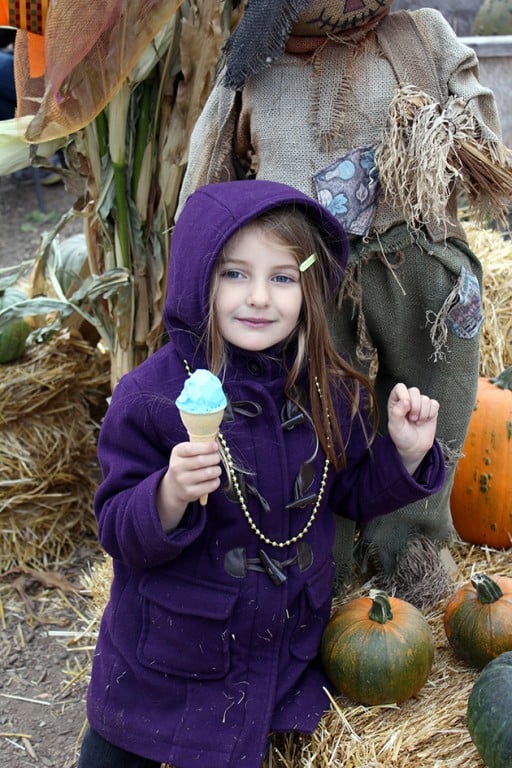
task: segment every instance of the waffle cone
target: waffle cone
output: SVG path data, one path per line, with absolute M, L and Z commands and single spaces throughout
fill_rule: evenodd
M 224 414 L 225 408 L 204 414 L 187 412 L 180 410 L 180 415 L 183 423 L 187 430 L 191 442 L 207 441 L 216 437 L 221 422 Z

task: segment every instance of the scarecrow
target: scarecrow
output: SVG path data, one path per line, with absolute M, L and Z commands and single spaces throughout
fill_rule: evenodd
M 242 21 L 224 46 L 220 75 L 191 136 L 188 164 L 177 212 L 190 192 L 203 183 L 253 176 L 287 183 L 320 200 L 340 219 L 351 237 L 351 257 L 343 287 L 329 311 L 332 330 L 340 349 L 374 377 L 382 417 L 387 396 L 395 381 L 418 386 L 441 403 L 438 431 L 449 467 L 447 483 L 437 495 L 379 519 L 357 532 L 339 522 L 335 555 L 340 581 L 350 581 L 355 558 L 363 575 L 423 608 L 451 589 L 448 545 L 454 535 L 449 502 L 454 470 L 461 451 L 475 399 L 479 366 L 479 331 L 483 318 L 481 298 L 482 267 L 468 245 L 457 215 L 459 199 L 483 216 L 504 217 L 512 193 L 512 159 L 503 143 L 494 94 L 479 82 L 478 61 L 473 51 L 461 43 L 441 14 L 433 9 L 390 12 L 391 0 L 249 0 Z

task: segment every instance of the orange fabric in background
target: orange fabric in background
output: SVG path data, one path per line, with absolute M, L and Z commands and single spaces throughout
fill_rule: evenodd
M 43 36 L 39 34 L 34 34 L 30 32 L 27 32 L 28 42 L 28 53 L 30 78 L 36 78 L 41 77 L 44 75 L 46 67 L 45 50 L 45 41 Z
M 0 26 L 10 26 L 9 19 L 9 5 L 8 0 L 0 0 Z
M 41 35 L 44 33 L 47 12 L 50 0 L 0 0 L 0 25 L 9 26 L 36 34 Z
M 0 0 L 0 26 L 12 27 L 27 33 L 28 51 L 28 61 L 31 79 L 43 76 L 45 71 L 44 31 L 46 23 L 46 19 L 50 0 Z

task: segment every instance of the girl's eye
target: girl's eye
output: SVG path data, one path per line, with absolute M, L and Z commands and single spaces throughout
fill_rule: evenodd
M 272 279 L 275 281 L 281 283 L 290 283 L 295 282 L 294 278 L 288 275 L 280 274 L 281 275 L 277 275 Z
M 221 275 L 222 278 L 233 279 L 239 279 L 243 277 L 242 273 L 238 270 L 234 269 L 229 269 L 222 272 Z

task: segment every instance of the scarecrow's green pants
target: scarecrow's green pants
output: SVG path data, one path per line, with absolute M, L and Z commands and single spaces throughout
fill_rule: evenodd
M 426 499 L 374 520 L 360 532 L 355 555 L 364 569 L 391 575 L 410 537 L 424 536 L 440 546 L 450 541 L 453 535 L 449 501 L 456 461 L 461 452 L 475 400 L 479 367 L 479 332 L 482 319 L 481 288 L 482 270 L 478 259 L 462 241 L 452 239 L 444 243 L 434 244 L 421 231 L 413 233 L 404 225 L 365 241 L 359 238 L 352 242 L 349 266 L 337 307 L 330 310 L 330 323 L 338 349 L 348 355 L 355 366 L 368 372 L 373 348 L 377 361 L 375 384 L 380 414 L 380 432 L 386 432 L 388 395 L 394 384 L 400 381 L 417 388 L 440 402 L 437 437 L 443 448 L 447 462 L 447 481 L 440 492 Z M 338 564 L 338 578 L 346 579 L 348 569 L 352 572 L 354 531 L 346 520 L 338 524 L 335 558 Z

